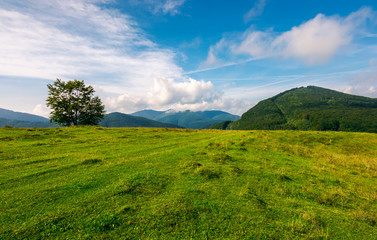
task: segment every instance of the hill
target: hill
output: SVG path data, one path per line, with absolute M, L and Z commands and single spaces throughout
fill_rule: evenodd
M 375 239 L 377 219 L 377 134 L 367 133 L 292 131 L 227 131 L 207 130 L 131 128 L 71 127 L 67 128 L 33 129 L 0 129 L 0 239 L 345 239 Z
M 16 112 L 9 110 L 1 108 L 0 109 L 0 118 L 4 119 L 21 121 L 30 122 L 49 122 L 49 119 L 39 116 L 31 114 L 19 112 Z
M 43 128 L 54 127 L 58 127 L 58 125 L 48 122 L 50 121 L 45 122 L 37 121 L 26 121 L 12 120 L 8 119 L 0 118 L 0 127 L 10 126 L 10 127 L 29 128 Z
M 288 90 L 273 97 L 262 101 L 242 115 L 241 119 L 228 125 L 227 129 L 232 129 L 236 130 L 245 129 L 257 129 L 274 130 L 281 129 L 304 130 L 318 130 L 369 132 L 377 132 L 377 99 L 358 96 L 343 93 L 328 89 L 312 86 Z
M 165 128 L 183 128 L 181 127 L 173 124 L 163 123 L 151 120 L 146 118 L 133 116 L 121 113 L 115 112 L 114 113 L 106 114 L 99 124 L 100 126 L 107 127 L 144 127 Z
M 225 121 L 230 120 L 234 121 L 239 119 L 239 116 L 230 114 L 222 111 L 199 111 L 195 112 L 187 110 L 188 111 L 171 111 L 173 110 L 164 111 L 145 110 L 137 112 L 130 115 L 139 116 L 151 119 L 156 121 L 174 124 L 185 127 L 185 128 L 198 129 L 208 128 L 213 125 Z

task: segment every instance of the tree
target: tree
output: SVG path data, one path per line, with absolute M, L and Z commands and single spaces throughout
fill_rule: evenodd
M 80 125 L 96 125 L 103 118 L 105 113 L 104 106 L 99 98 L 92 95 L 95 93 L 93 86 L 85 86 L 84 81 L 76 80 L 65 82 L 58 79 L 52 84 L 47 85 L 49 92 L 46 105 L 52 109 L 49 120 L 63 126 Z

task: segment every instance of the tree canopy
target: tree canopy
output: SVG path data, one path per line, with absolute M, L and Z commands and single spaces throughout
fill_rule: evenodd
M 97 125 L 99 121 L 103 118 L 105 113 L 104 106 L 101 101 L 97 96 L 93 96 L 95 92 L 93 86 L 85 86 L 84 81 L 74 80 L 65 82 L 58 78 L 53 84 L 48 84 L 47 86 L 49 91 L 46 105 L 52 109 L 49 120 L 63 126 L 82 125 Z

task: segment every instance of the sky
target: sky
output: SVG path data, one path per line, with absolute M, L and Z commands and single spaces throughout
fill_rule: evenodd
M 143 109 L 166 110 L 221 110 L 240 115 L 260 101 L 292 88 L 311 85 L 323 87 L 347 93 L 377 98 L 377 0 L 346 1 L 342 0 L 231 0 L 16 0 L 1 0 L 0 5 L 0 108 L 46 116 L 51 112 L 46 106 L 47 86 L 58 78 L 64 81 L 77 79 L 93 86 L 104 104 L 107 112 L 132 113 Z

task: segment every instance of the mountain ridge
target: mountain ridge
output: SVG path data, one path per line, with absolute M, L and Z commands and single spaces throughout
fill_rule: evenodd
M 187 128 L 199 129 L 208 128 L 215 124 L 225 121 L 232 120 L 237 120 L 241 117 L 226 112 L 217 110 L 203 111 L 192 111 L 188 110 L 184 111 L 176 111 L 170 110 L 164 111 L 146 110 L 142 110 L 129 115 L 145 117 L 156 121 L 174 124 Z
M 342 93 L 334 90 L 313 86 L 293 88 L 261 101 L 242 115 L 241 119 L 229 124 L 226 129 L 237 130 L 249 130 L 253 129 L 264 130 L 316 130 L 325 131 L 327 130 L 336 131 L 377 132 L 377 122 L 373 119 L 377 119 L 377 99 Z

